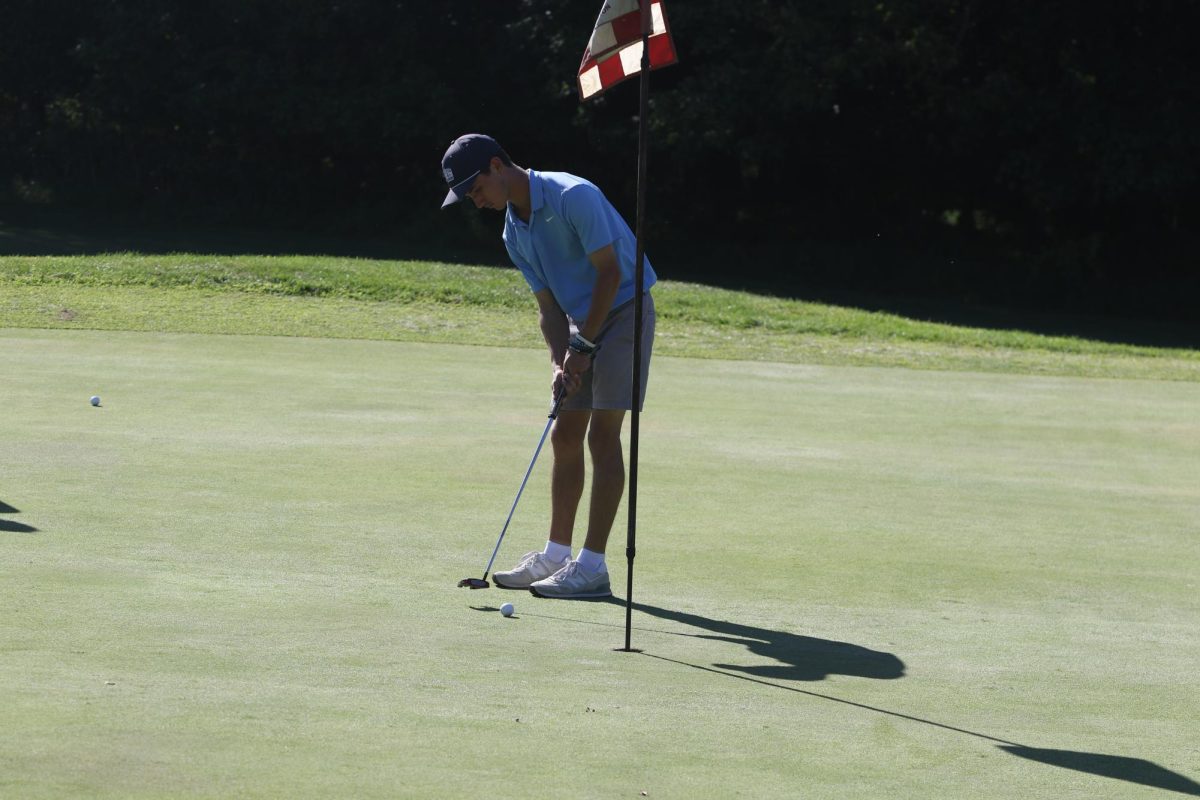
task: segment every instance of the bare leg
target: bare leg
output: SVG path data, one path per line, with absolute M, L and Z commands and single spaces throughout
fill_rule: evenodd
M 572 542 L 574 523 L 585 480 L 585 461 L 583 443 L 592 411 L 561 411 L 553 425 L 551 433 L 553 460 L 551 487 L 551 512 L 550 541 L 570 547 Z
M 588 438 L 593 467 L 592 488 L 589 515 L 589 524 L 584 546 L 593 552 L 604 553 L 614 520 L 624 491 L 625 473 L 621 439 L 621 434 L 625 410 L 598 410 L 593 412 Z

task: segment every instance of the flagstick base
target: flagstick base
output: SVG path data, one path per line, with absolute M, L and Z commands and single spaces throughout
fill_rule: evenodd
M 634 648 L 626 648 L 622 647 L 620 648 L 614 648 L 613 652 L 636 653 L 643 653 L 644 651 L 640 649 Z

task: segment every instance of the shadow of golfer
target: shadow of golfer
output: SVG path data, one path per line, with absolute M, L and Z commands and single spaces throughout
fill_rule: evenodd
M 1056 767 L 1200 797 L 1200 783 L 1145 759 L 1097 753 L 1031 747 L 1001 738 L 928 719 L 772 681 L 816 681 L 833 674 L 885 679 L 904 677 L 904 663 L 894 655 L 854 645 L 754 627 L 646 605 L 634 602 L 633 607 L 644 613 L 708 631 L 712 634 L 670 632 L 677 635 L 742 644 L 754 653 L 781 662 L 774 665 L 748 667 L 728 664 L 699 665 L 646 652 L 646 656 L 710 673 L 796 693 L 989 741 L 1012 755 Z
M 864 647 L 729 622 L 633 602 L 633 608 L 653 617 L 676 622 L 708 633 L 669 631 L 638 626 L 633 629 L 648 633 L 691 637 L 738 644 L 758 655 L 777 661 L 772 665 L 741 666 L 725 664 L 701 665 L 640 650 L 632 651 L 655 660 L 842 705 L 991 742 L 1005 752 L 1021 758 L 1064 769 L 1200 797 L 1200 784 L 1188 777 L 1147 760 L 1126 756 L 1033 747 L 949 724 L 775 681 L 819 681 L 832 674 L 882 679 L 903 678 L 905 666 L 897 656 Z M 529 611 L 526 616 L 614 628 L 624 627 L 613 623 L 581 620 Z M 625 600 L 612 597 L 591 601 L 625 606 Z M 472 610 L 496 612 L 495 606 L 471 606 Z
M 905 676 L 904 662 L 893 654 L 848 643 L 828 640 L 704 617 L 699 615 L 660 608 L 634 601 L 633 609 L 645 614 L 703 630 L 710 633 L 675 633 L 680 635 L 744 646 L 752 653 L 777 663 L 756 665 L 712 664 L 716 668 L 738 672 L 764 679 L 792 681 L 820 681 L 832 674 L 878 679 L 895 679 Z

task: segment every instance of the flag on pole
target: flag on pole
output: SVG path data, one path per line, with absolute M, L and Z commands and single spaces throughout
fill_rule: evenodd
M 639 75 L 640 85 L 638 125 L 638 162 L 634 313 L 634 335 L 632 345 L 631 425 L 629 450 L 628 515 L 629 519 L 626 552 L 628 563 L 624 652 L 635 652 L 631 645 L 634 563 L 636 552 L 636 534 L 641 368 L 643 329 L 645 246 L 644 230 L 647 171 L 649 96 L 649 74 L 653 69 L 676 63 L 677 59 L 661 0 L 606 0 L 596 24 L 578 72 L 578 80 L 581 102 L 634 75 Z
M 602 9 L 578 71 L 578 83 L 581 100 L 585 100 L 640 72 L 643 53 L 643 44 L 641 24 L 641 3 L 637 0 L 607 0 Z M 651 0 L 652 29 L 648 41 L 650 70 L 676 63 L 677 57 L 661 0 Z

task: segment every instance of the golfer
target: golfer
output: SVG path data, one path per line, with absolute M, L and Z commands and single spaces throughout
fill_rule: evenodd
M 494 572 L 493 581 L 504 589 L 529 589 L 539 596 L 558 598 L 594 598 L 612 595 L 604 551 L 624 491 L 625 477 L 621 432 L 626 412 L 631 409 L 633 376 L 635 237 L 625 221 L 597 187 L 588 181 L 564 172 L 543 172 L 518 166 L 491 136 L 469 133 L 452 142 L 442 159 L 443 175 L 449 186 L 442 208 L 465 199 L 506 214 L 503 237 L 510 258 L 523 275 L 538 303 L 540 328 L 549 351 L 554 395 L 565 385 L 567 395 L 551 431 L 553 457 L 549 535 L 543 551 L 527 553 L 513 570 Z M 649 291 L 657 278 L 647 259 L 644 265 L 643 327 L 639 410 L 644 399 L 655 326 L 654 306 Z M 576 516 L 585 483 L 585 438 L 592 461 L 591 495 L 585 540 L 575 559 L 571 558 Z

